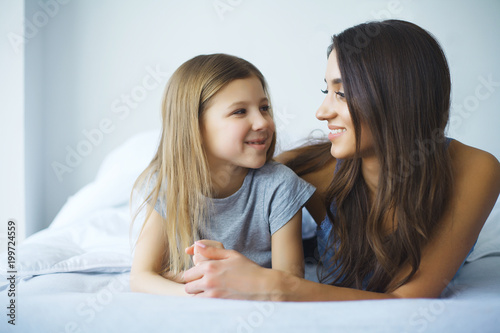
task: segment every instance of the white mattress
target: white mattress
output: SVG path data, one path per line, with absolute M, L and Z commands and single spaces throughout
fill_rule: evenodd
M 8 325 L 7 308 L 10 301 L 6 253 L 0 255 L 0 303 L 4 310 L 0 325 L 0 332 L 251 332 L 330 332 L 337 331 L 360 332 L 500 332 L 500 206 L 498 202 L 482 230 L 475 248 L 465 265 L 439 299 L 417 299 L 308 303 L 284 303 L 169 297 L 129 292 L 128 278 L 131 262 L 131 243 L 137 230 L 129 235 L 130 219 L 128 197 L 133 182 L 152 156 L 158 133 L 150 132 L 133 138 L 108 156 L 101 167 L 95 181 L 83 188 L 67 202 L 49 228 L 29 237 L 17 248 L 16 267 L 16 326 Z
M 0 324 L 1 332 L 196 332 L 332 332 L 337 331 L 368 332 L 497 332 L 500 324 L 500 257 L 488 257 L 466 264 L 442 299 L 414 299 L 370 301 L 286 303 L 221 300 L 161 296 L 129 292 L 128 273 L 57 273 L 38 276 L 27 279 L 18 284 L 18 308 L 15 328 L 7 324 L 5 318 Z M 6 305 L 5 289 L 1 294 Z

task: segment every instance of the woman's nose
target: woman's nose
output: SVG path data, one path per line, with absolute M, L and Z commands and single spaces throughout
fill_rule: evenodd
M 316 118 L 321 121 L 330 119 L 336 116 L 335 108 L 335 104 L 334 102 L 329 95 L 327 95 L 320 106 L 316 112 Z

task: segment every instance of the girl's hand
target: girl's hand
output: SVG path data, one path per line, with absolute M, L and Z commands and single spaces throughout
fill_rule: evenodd
M 205 248 L 208 246 L 221 249 L 225 249 L 222 243 L 217 241 L 211 240 L 201 240 L 196 242 L 194 242 L 196 243 L 185 249 L 186 253 L 193 256 L 193 262 L 195 266 L 204 261 L 209 260 L 201 254 L 200 253 L 200 248 Z
M 280 300 L 283 293 L 281 289 L 283 285 L 293 287 L 289 282 L 291 278 L 297 279 L 286 272 L 264 268 L 244 256 L 237 251 L 217 248 L 208 246 L 208 247 L 198 249 L 206 260 L 184 272 L 185 287 L 185 291 L 190 294 L 200 297 L 207 297 L 256 300 Z

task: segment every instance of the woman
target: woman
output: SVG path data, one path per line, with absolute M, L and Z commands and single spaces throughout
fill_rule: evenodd
M 439 45 L 429 33 L 414 24 L 402 21 L 391 20 L 358 25 L 335 36 L 328 50 L 325 99 L 316 113 L 318 119 L 326 121 L 330 131 L 328 143 L 305 147 L 282 155 L 278 159 L 288 165 L 318 189 L 306 206 L 318 224 L 318 244 L 322 265 L 321 284 L 302 279 L 281 271 L 261 268 L 237 252 L 208 246 L 198 242 L 196 248 L 203 257 L 214 260 L 205 261 L 185 272 L 186 292 L 203 297 L 296 301 L 319 301 L 431 297 L 438 297 L 459 269 L 473 247 L 478 235 L 498 196 L 500 189 L 500 164 L 493 155 L 444 137 L 444 131 L 449 118 L 450 96 L 450 77 L 447 62 Z

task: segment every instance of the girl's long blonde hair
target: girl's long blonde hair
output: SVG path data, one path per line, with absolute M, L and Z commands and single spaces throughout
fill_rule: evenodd
M 157 152 L 148 166 L 135 181 L 131 196 L 131 203 L 136 192 L 143 193 L 144 200 L 133 215 L 132 224 L 136 220 L 140 212 L 145 209 L 145 222 L 149 218 L 157 201 L 165 210 L 165 217 L 162 216 L 165 236 L 165 253 L 162 268 L 164 273 L 168 272 L 175 274 L 191 267 L 191 258 L 183 250 L 197 240 L 198 232 L 208 217 L 208 199 L 212 194 L 212 184 L 206 155 L 203 147 L 200 129 L 202 115 L 212 98 L 231 81 L 255 76 L 261 81 L 264 92 L 270 101 L 266 82 L 262 74 L 254 65 L 243 59 L 225 54 L 212 54 L 194 57 L 183 64 L 173 73 L 166 86 L 162 104 L 162 119 L 163 125 L 161 139 Z M 276 138 L 274 133 L 271 145 L 267 153 L 267 161 L 271 160 L 274 153 Z

